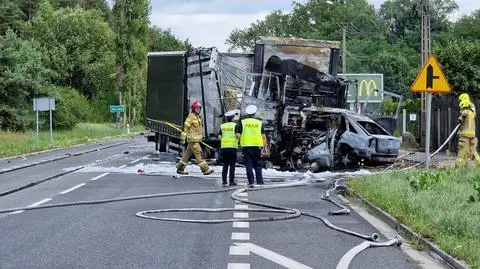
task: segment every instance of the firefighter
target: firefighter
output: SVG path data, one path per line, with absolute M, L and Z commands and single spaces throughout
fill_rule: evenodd
M 464 100 L 460 100 L 459 104 L 460 110 L 460 116 L 457 121 L 461 125 L 458 133 L 459 137 L 458 148 L 458 153 L 455 165 L 457 168 L 462 167 L 466 164 L 466 161 L 470 159 L 475 161 L 476 166 L 479 167 L 480 165 L 480 157 L 477 151 L 477 143 L 478 143 L 475 132 L 475 119 L 476 115 L 475 110 L 472 105 L 469 99 L 465 99 L 465 96 L 461 96 Z
M 459 97 L 459 101 L 468 100 L 470 103 L 470 108 L 474 111 L 472 112 L 476 113 L 476 109 L 473 103 L 474 102 L 471 102 L 469 95 L 466 93 L 462 93 Z
M 181 135 L 181 142 L 182 146 L 185 142 L 185 138 L 188 145 L 186 150 L 180 161 L 177 165 L 177 173 L 185 175 L 189 173 L 184 170 L 192 154 L 194 155 L 201 170 L 204 175 L 208 175 L 214 172 L 212 169 L 209 169 L 208 165 L 202 156 L 202 149 L 200 143 L 203 137 L 202 133 L 203 127 L 202 120 L 200 114 L 202 106 L 199 101 L 194 101 L 191 106 L 192 111 L 187 117 L 184 124 L 184 131 Z
M 243 153 L 244 161 L 246 165 L 246 169 L 249 187 L 253 187 L 254 179 L 253 170 L 255 170 L 256 181 L 259 186 L 264 184 L 262 173 L 263 164 L 262 155 L 267 155 L 268 150 L 266 137 L 264 128 L 261 120 L 254 118 L 257 108 L 255 105 L 249 105 L 246 109 L 247 116 L 236 125 L 236 133 L 237 137 L 240 141 Z
M 220 152 L 223 160 L 222 177 L 222 186 L 227 186 L 227 174 L 229 171 L 229 185 L 232 186 L 237 185 L 234 180 L 235 172 L 235 167 L 237 159 L 237 151 L 239 142 L 235 132 L 236 125 L 235 120 L 235 111 L 230 111 L 224 114 L 226 122 L 221 125 L 221 129 L 219 134 L 221 141 L 221 148 Z

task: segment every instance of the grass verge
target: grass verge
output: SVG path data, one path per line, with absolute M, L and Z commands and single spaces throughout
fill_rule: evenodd
M 49 131 L 43 131 L 39 133 L 39 144 L 36 143 L 36 131 L 18 132 L 0 132 L 0 157 L 6 157 L 41 151 L 51 149 L 70 146 L 87 142 L 92 142 L 96 140 L 123 137 L 121 136 L 135 135 L 144 130 L 144 126 L 138 126 L 131 128 L 129 135 L 125 129 L 115 129 L 115 124 L 101 123 L 103 124 L 89 123 L 80 123 L 70 130 L 53 131 L 53 142 L 50 142 L 50 135 Z
M 445 170 L 434 172 L 408 172 L 402 173 L 398 172 L 362 178 L 348 183 L 351 188 L 361 196 L 390 214 L 403 223 L 407 225 L 424 237 L 433 240 L 443 250 L 453 256 L 463 259 L 474 269 L 480 269 L 480 191 L 477 184 L 480 180 L 480 171 L 472 169 L 468 170 Z M 477 201 L 471 201 L 472 197 Z

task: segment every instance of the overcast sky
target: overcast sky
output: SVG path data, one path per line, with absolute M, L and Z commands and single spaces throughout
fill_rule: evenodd
M 226 51 L 228 48 L 225 41 L 233 29 L 247 27 L 258 19 L 262 19 L 271 11 L 279 9 L 288 12 L 291 10 L 292 0 L 152 0 L 151 24 L 166 28 L 170 28 L 175 35 L 184 41 L 187 37 L 194 46 L 200 46 L 209 47 L 214 46 L 218 48 L 222 51 Z M 476 0 L 457 0 L 460 10 L 455 14 L 453 19 L 458 18 L 463 14 L 469 14 L 474 10 L 480 8 L 480 1 Z M 367 0 L 378 8 L 385 0 Z M 304 3 L 308 0 L 296 0 L 296 2 Z

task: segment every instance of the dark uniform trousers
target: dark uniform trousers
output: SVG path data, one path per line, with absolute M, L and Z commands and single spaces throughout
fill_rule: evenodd
M 229 171 L 229 182 L 232 183 L 234 182 L 235 170 L 236 163 L 237 159 L 237 149 L 235 148 L 222 148 L 221 151 L 221 155 L 223 160 L 222 179 L 222 183 L 227 183 L 227 174 Z
M 246 171 L 249 184 L 254 184 L 254 179 L 253 170 L 255 170 L 255 172 L 256 180 L 257 184 L 264 184 L 262 173 L 263 165 L 261 154 L 261 148 L 257 147 L 243 147 L 243 152 L 244 160 L 246 167 Z

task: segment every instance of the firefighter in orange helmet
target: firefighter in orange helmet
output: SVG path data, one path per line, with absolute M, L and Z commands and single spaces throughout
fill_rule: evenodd
M 181 135 L 181 144 L 183 145 L 186 139 L 187 144 L 187 148 L 182 158 L 177 165 L 177 174 L 188 174 L 185 169 L 191 156 L 194 155 L 201 170 L 204 175 L 208 175 L 214 172 L 209 167 L 207 163 L 202 156 L 202 149 L 200 145 L 200 141 L 201 143 L 203 138 L 202 132 L 203 128 L 202 120 L 200 114 L 202 107 L 201 103 L 198 101 L 193 101 L 191 108 L 191 113 L 187 117 L 184 124 L 184 131 Z

